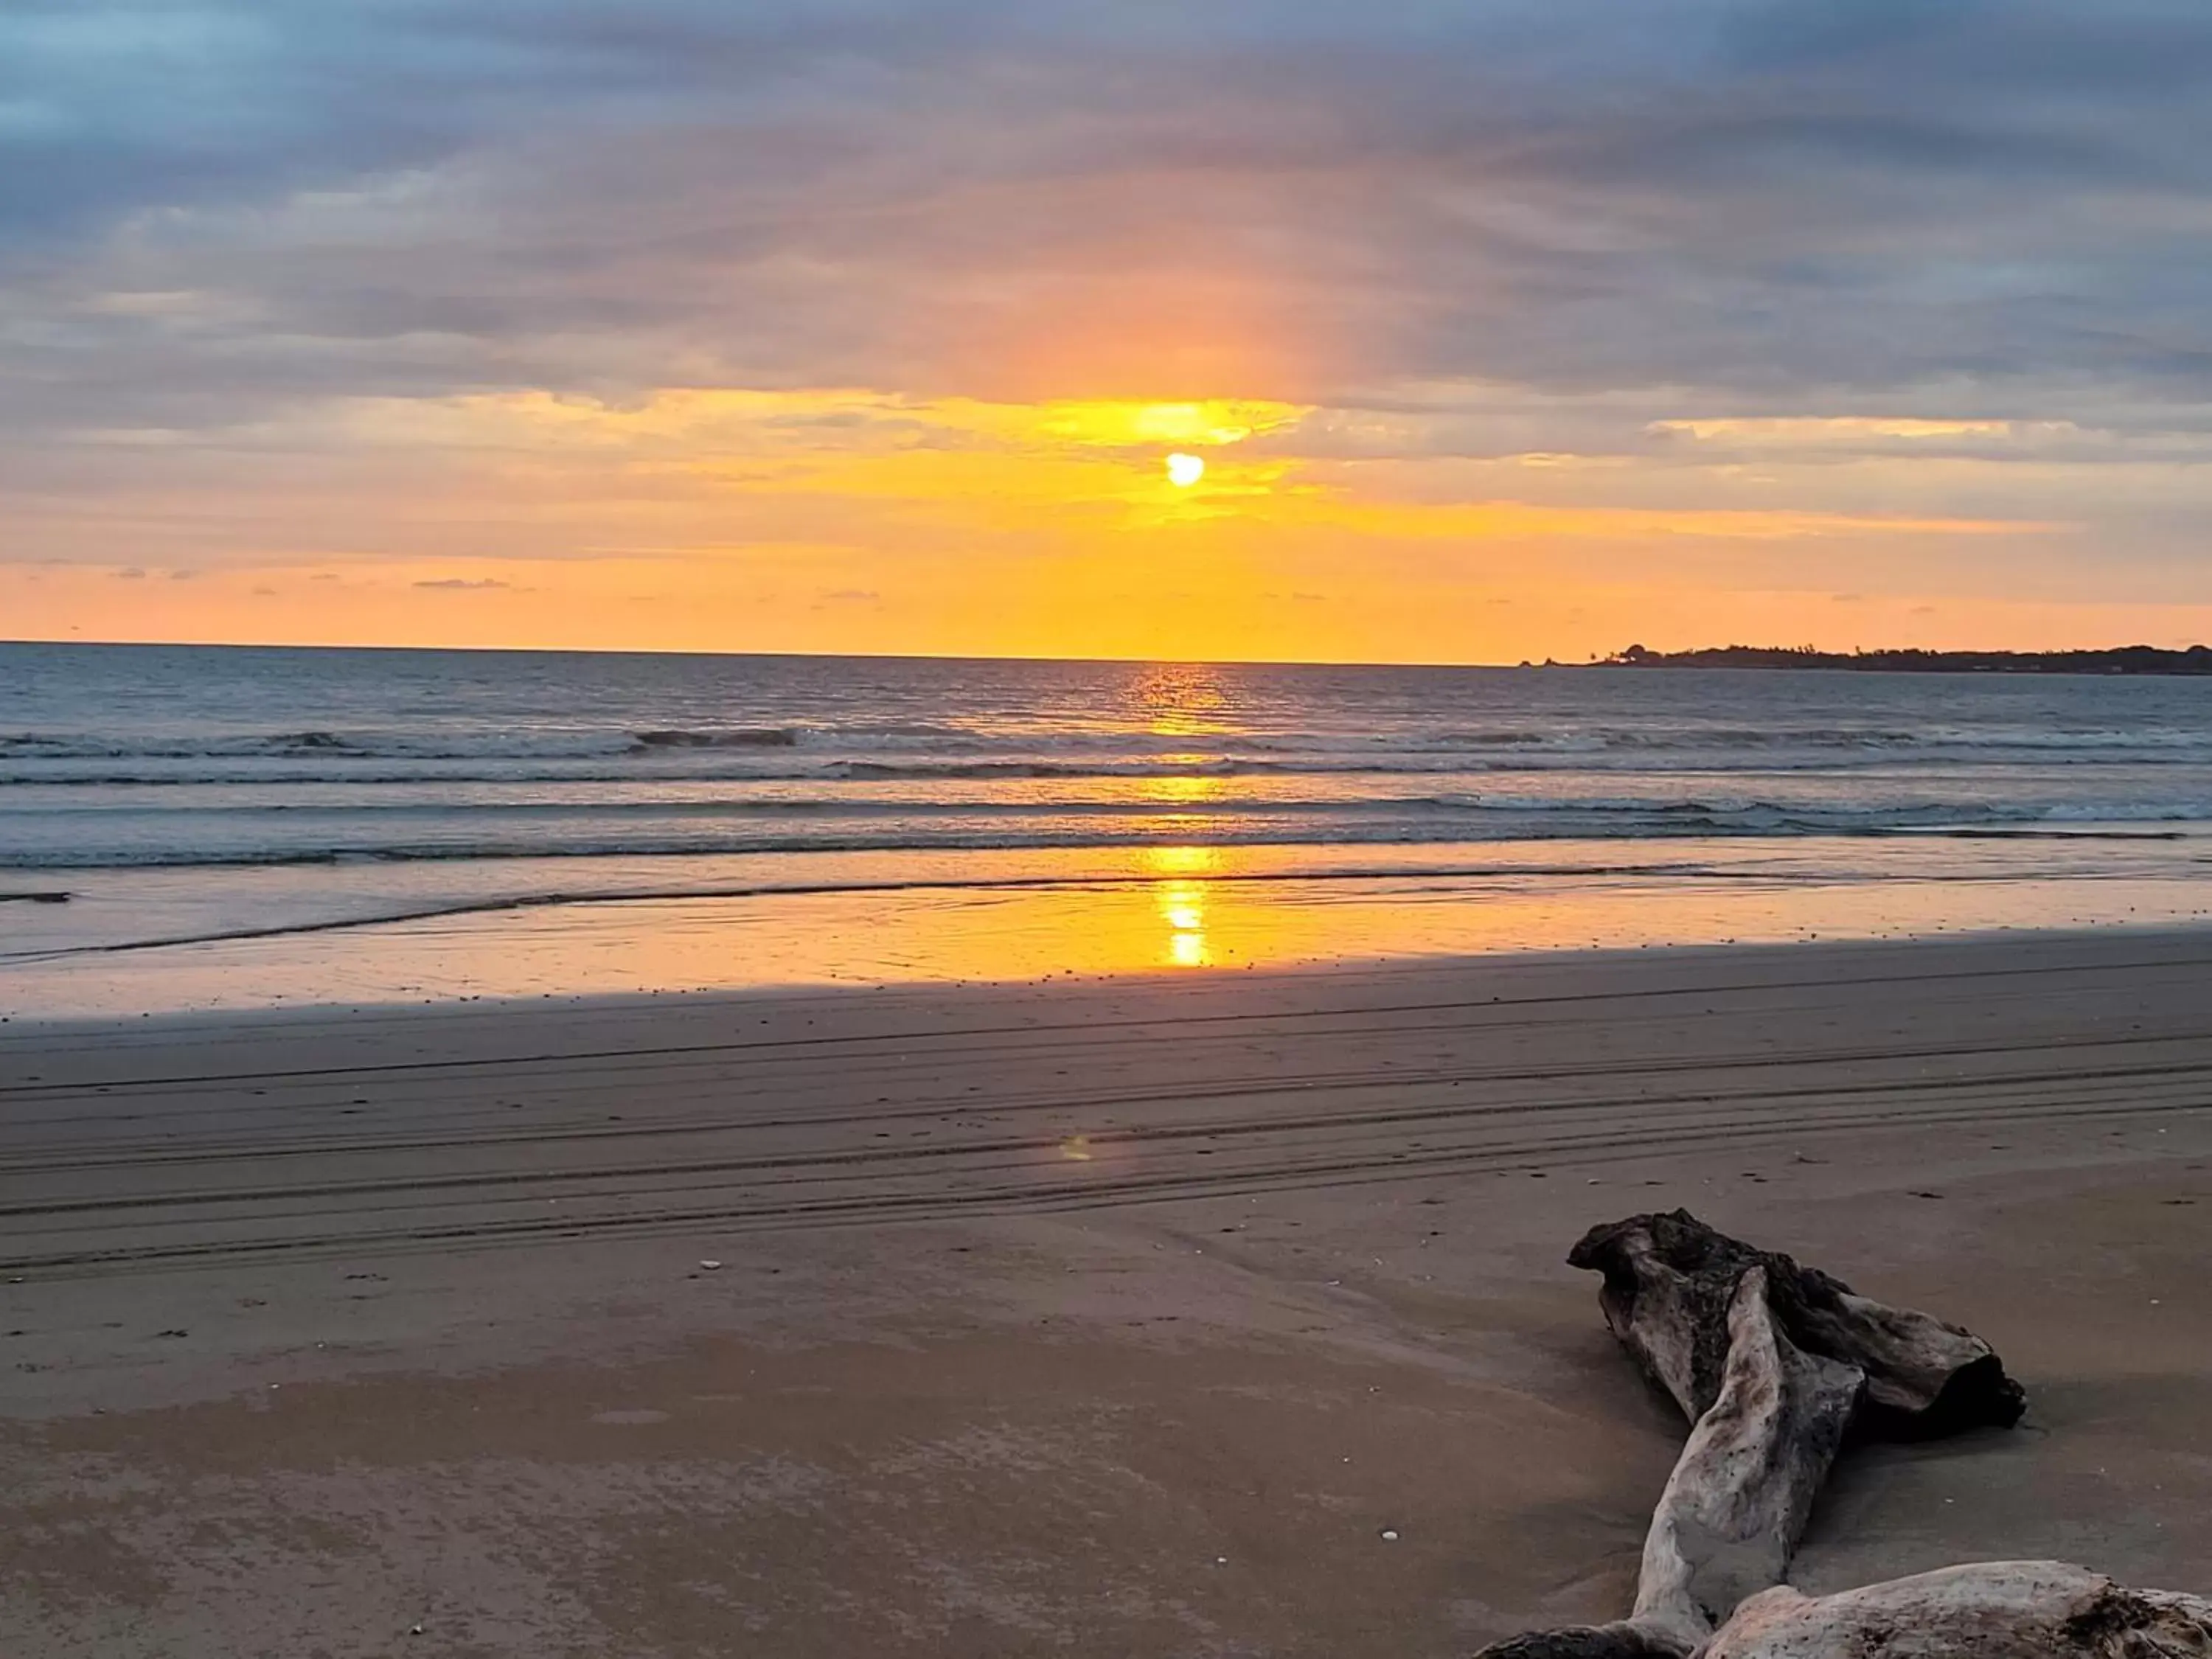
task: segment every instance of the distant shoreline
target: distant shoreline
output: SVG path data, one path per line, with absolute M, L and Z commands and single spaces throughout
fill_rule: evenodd
M 1806 647 L 1723 647 L 1660 653 L 1636 645 L 1590 665 L 1659 670 L 1667 668 L 2056 675 L 2212 676 L 2212 648 L 2200 643 L 2184 649 L 2166 649 L 2138 645 L 2103 649 L 2045 652 L 1885 650 L 1831 653 Z

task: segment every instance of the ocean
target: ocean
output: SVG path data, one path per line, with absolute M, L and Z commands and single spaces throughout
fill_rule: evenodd
M 66 901 L 0 902 L 0 1000 L 32 1012 L 319 996 L 337 1000 L 1099 970 L 1435 951 L 2196 918 L 2212 842 L 2212 683 L 2177 679 L 1616 670 L 1361 667 L 19 644 L 0 646 L 0 892 Z M 1270 918 L 1239 942 L 1213 925 L 1105 949 L 1079 917 L 1170 880 Z M 606 929 L 714 937 L 665 969 L 604 952 Z M 538 963 L 518 978 L 496 968 L 497 945 Z M 470 970 L 389 965 L 442 956 Z

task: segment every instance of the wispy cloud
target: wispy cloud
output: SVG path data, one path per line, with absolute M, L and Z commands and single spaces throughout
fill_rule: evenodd
M 2027 423 L 2000 420 L 1861 416 L 1768 416 L 1750 418 L 1682 419 L 1655 422 L 1650 429 L 1657 435 L 1683 435 L 1694 440 L 1751 445 L 1792 445 L 1858 444 L 1875 440 L 1924 441 L 1961 438 L 2011 438 L 2039 431 L 2069 434 L 2077 430 L 2070 422 Z

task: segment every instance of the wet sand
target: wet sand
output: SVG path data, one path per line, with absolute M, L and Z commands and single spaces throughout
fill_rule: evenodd
M 1452 1655 L 1522 1626 L 1616 1614 L 1681 1429 L 1603 1333 L 1591 1283 L 1560 1259 L 1589 1222 L 1673 1205 L 1988 1335 L 2032 1392 L 2020 1430 L 1851 1455 L 1823 1502 L 1796 1577 L 1816 1590 L 1973 1557 L 2055 1554 L 2175 1589 L 2212 1585 L 2212 936 L 2118 931 L 2087 937 L 1485 959 L 1398 969 L 51 1026 L 0 1026 L 0 1650 L 11 1656 L 460 1655 Z

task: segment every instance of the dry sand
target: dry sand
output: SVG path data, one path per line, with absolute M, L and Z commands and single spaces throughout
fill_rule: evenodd
M 1822 1504 L 1796 1577 L 1817 1590 L 1978 1556 L 2059 1554 L 2148 1583 L 2212 1589 L 2212 935 L 2096 937 L 1484 961 L 1397 969 L 44 1028 L 0 1029 L 0 1652 L 11 1659 L 346 1656 L 1450 1655 L 1522 1626 L 1616 1614 L 1681 1428 L 1603 1334 L 1590 1282 L 1559 1260 L 1589 1222 L 1672 1205 L 1983 1332 L 2032 1389 L 2019 1431 L 1852 1455 Z

